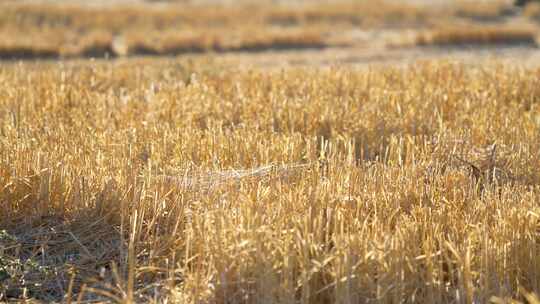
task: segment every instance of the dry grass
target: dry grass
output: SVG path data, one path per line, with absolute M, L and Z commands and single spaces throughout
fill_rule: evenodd
M 528 3 L 523 10 L 523 14 L 524 16 L 537 22 L 540 22 L 540 3 L 534 2 L 530 2 L 532 3 Z
M 501 20 L 501 19 L 510 15 L 513 14 L 512 7 L 508 5 L 508 1 L 457 1 L 453 9 L 453 14 L 459 17 L 476 21 L 485 22 L 496 22 Z
M 420 21 L 433 11 L 411 5 L 380 2 L 360 1 L 335 1 L 331 3 L 309 2 L 297 5 L 280 5 L 261 2 L 260 4 L 220 5 L 203 5 L 173 4 L 162 6 L 143 5 L 143 4 L 88 7 L 83 5 L 70 4 L 19 4 L 11 2 L 2 5 L 2 25 L 15 25 L 19 27 L 35 27 L 39 26 L 49 28 L 84 30 L 92 29 L 109 30 L 116 32 L 131 28 L 149 30 L 155 30 L 167 28 L 193 28 L 197 27 L 216 28 L 252 25 L 282 25 L 286 26 L 328 24 L 334 26 L 340 24 L 369 25 L 369 23 L 379 25 L 384 24 L 392 20 L 399 22 L 416 22 Z
M 174 55 L 187 53 L 242 51 L 256 51 L 282 49 L 300 49 L 307 48 L 316 49 L 330 46 L 321 32 L 313 30 L 277 30 L 258 30 L 254 31 L 238 30 L 231 32 L 226 30 L 190 31 L 177 31 L 144 33 L 132 33 L 116 37 L 107 31 L 100 31 L 92 32 L 80 37 L 76 41 L 61 43 L 51 41 L 47 43 L 47 37 L 38 38 L 33 42 L 6 40 L 2 46 L 0 42 L 0 59 L 17 59 L 36 58 L 40 59 L 53 58 L 92 57 L 98 58 L 132 55 Z
M 477 27 L 479 26 L 467 27 L 456 27 L 444 28 L 425 33 L 419 34 L 416 39 L 415 44 L 420 46 L 433 45 L 439 45 L 443 46 L 454 45 L 495 45 L 499 44 L 510 45 L 531 45 L 535 46 L 537 43 L 538 31 L 535 29 L 521 27 L 491 26 Z
M 256 31 L 250 30 L 238 30 L 235 34 L 220 30 L 215 30 L 202 33 L 184 32 L 155 33 L 155 39 L 149 43 L 145 41 L 141 34 L 134 34 L 127 37 L 125 43 L 127 50 L 127 54 L 138 54 L 155 55 L 166 54 L 173 55 L 185 53 L 216 52 L 241 51 L 257 51 L 279 49 L 323 48 L 329 46 L 320 32 L 313 30 L 260 30 Z
M 28 64 L 4 65 L 0 73 L 0 231 L 0 296 L 3 300 L 28 298 L 45 301 L 59 300 L 170 301 L 184 303 L 245 303 L 482 302 L 499 299 L 533 299 L 540 288 L 538 249 L 540 220 L 539 193 L 540 70 L 497 65 L 473 67 L 443 63 L 420 63 L 405 69 L 382 68 L 365 71 L 343 69 L 242 72 L 212 63 L 196 62 Z

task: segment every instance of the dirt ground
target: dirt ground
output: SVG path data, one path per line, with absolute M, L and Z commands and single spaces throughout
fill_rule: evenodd
M 423 60 L 433 60 L 437 59 L 460 62 L 467 64 L 481 64 L 495 61 L 531 67 L 540 65 L 540 49 L 533 46 L 495 46 L 481 47 L 477 46 L 443 47 L 430 47 L 422 48 L 418 47 L 391 49 L 383 48 L 357 48 L 353 47 L 341 48 L 332 48 L 321 50 L 288 51 L 255 53 L 236 53 L 215 55 L 218 59 L 233 63 L 241 62 L 244 68 L 261 67 L 276 69 L 293 66 L 306 66 L 327 67 L 348 65 L 346 66 L 363 67 L 377 65 L 406 65 Z

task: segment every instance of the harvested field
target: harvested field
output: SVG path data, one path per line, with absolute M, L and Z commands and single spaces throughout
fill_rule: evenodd
M 332 2 L 301 0 L 287 3 L 213 0 L 178 1 L 151 4 L 141 0 L 86 3 L 38 0 L 0 2 L 0 298 L 0 302 L 121 303 L 539 303 L 540 181 L 540 55 L 536 9 L 531 3 L 521 10 L 505 2 L 427 2 L 423 0 Z
M 157 63 L 93 63 L 5 65 L 0 74 L 0 160 L 1 294 L 2 299 L 134 301 L 169 301 L 186 303 L 269 302 L 323 303 L 403 300 L 413 302 L 486 302 L 491 299 L 524 299 L 526 292 L 538 292 L 537 242 L 540 213 L 538 184 L 540 113 L 538 104 L 540 71 L 496 64 L 474 67 L 430 61 L 405 68 L 349 69 L 290 69 L 286 71 L 242 71 L 201 60 Z

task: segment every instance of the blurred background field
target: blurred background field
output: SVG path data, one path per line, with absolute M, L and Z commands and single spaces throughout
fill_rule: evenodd
M 5 1 L 0 4 L 0 59 L 95 57 L 95 58 L 149 55 L 155 56 L 199 53 L 254 52 L 280 50 L 325 49 L 374 49 L 378 51 L 396 48 L 432 45 L 464 45 L 475 44 L 537 47 L 538 37 L 538 3 L 532 3 L 518 9 L 511 1 L 442 1 L 438 2 L 400 1 L 334 1 L 330 2 L 304 1 L 275 3 L 270 1 L 233 3 L 217 1 L 172 2 L 121 1 L 89 3 L 66 1 Z

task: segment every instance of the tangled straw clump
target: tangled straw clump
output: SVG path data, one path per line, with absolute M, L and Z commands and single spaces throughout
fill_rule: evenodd
M 534 299 L 533 293 L 539 291 L 537 248 L 540 212 L 538 184 L 540 113 L 540 71 L 495 64 L 477 67 L 430 61 L 405 68 L 262 71 L 241 71 L 200 59 L 193 62 L 146 61 L 6 65 L 0 72 L 0 259 L 1 300 L 26 299 L 45 301 L 101 301 L 209 303 L 271 303 L 386 302 L 485 302 L 500 299 Z

